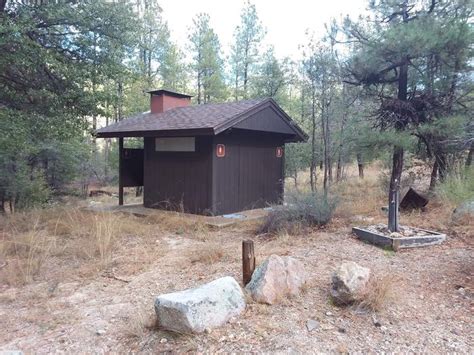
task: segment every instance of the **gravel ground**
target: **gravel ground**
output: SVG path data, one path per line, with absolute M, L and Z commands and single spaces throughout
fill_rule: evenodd
M 403 251 L 395 253 L 362 243 L 351 235 L 348 227 L 339 227 L 295 237 L 284 236 L 272 239 L 254 237 L 248 230 L 236 228 L 210 232 L 203 240 L 182 235 L 164 235 L 157 237 L 160 253 L 156 252 L 156 259 L 141 273 L 128 276 L 124 266 L 129 258 L 128 247 L 134 243 L 133 237 L 122 241 L 121 251 L 107 273 L 84 279 L 79 277 L 59 282 L 47 281 L 34 283 L 20 288 L 0 287 L 0 350 L 21 350 L 28 353 L 75 352 L 249 352 L 379 352 L 472 353 L 474 349 L 473 330 L 473 281 L 474 259 L 471 238 L 450 238 L 442 245 Z M 310 275 L 309 285 L 302 295 L 272 306 L 249 303 L 244 315 L 223 327 L 201 335 L 172 334 L 153 327 L 153 303 L 156 295 L 196 286 L 228 274 L 241 281 L 240 242 L 249 238 L 256 240 L 257 263 L 270 254 L 291 255 L 304 263 Z M 351 260 L 370 268 L 375 275 L 391 276 L 394 294 L 380 312 L 374 313 L 353 308 L 338 308 L 331 304 L 328 295 L 331 273 L 343 260 Z M 215 262 L 208 263 L 195 257 L 194 251 L 208 248 L 219 248 L 223 255 Z M 307 320 L 314 320 L 315 329 L 308 331 Z

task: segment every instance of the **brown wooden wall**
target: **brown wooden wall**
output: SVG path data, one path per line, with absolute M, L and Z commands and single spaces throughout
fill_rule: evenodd
M 144 141 L 145 156 L 144 161 L 144 206 L 148 207 L 178 210 L 183 206 L 185 212 L 202 214 L 210 211 L 211 207 L 212 165 L 212 137 L 196 136 L 196 152 L 155 152 L 155 139 L 147 136 Z
M 196 152 L 155 152 L 155 138 L 145 137 L 144 144 L 144 207 L 161 208 L 176 210 L 183 210 L 190 213 L 206 214 L 211 213 L 217 215 L 264 207 L 281 202 L 283 194 L 284 156 L 280 158 L 276 157 L 276 148 L 284 146 L 284 136 L 245 130 L 234 129 L 229 132 L 212 137 L 196 136 Z M 216 144 L 224 144 L 226 151 L 225 157 L 220 158 L 216 156 Z
M 235 129 L 230 132 L 219 135 L 214 138 L 213 151 L 213 192 L 212 197 L 213 213 L 218 214 L 225 214 L 249 209 L 266 207 L 270 204 L 280 203 L 283 195 L 283 179 L 284 155 L 280 158 L 276 157 L 276 148 L 284 145 L 283 136 L 258 132 L 252 132 Z M 216 144 L 225 144 L 226 156 L 222 158 L 217 157 L 215 153 Z

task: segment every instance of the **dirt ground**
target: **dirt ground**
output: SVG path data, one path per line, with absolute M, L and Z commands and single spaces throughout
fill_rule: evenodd
M 27 281 L 13 277 L 25 268 L 18 263 L 21 254 L 3 252 L 4 266 L 0 268 L 0 351 L 20 350 L 26 353 L 150 352 L 299 352 L 383 352 L 472 353 L 474 348 L 474 285 L 473 276 L 474 264 L 472 223 L 453 225 L 447 222 L 448 214 L 445 207 L 435 203 L 427 211 L 402 216 L 402 222 L 440 230 L 448 234 L 448 240 L 442 245 L 402 251 L 396 253 L 378 248 L 355 239 L 350 230 L 350 226 L 384 222 L 385 216 L 369 193 L 374 185 L 349 185 L 346 191 L 356 191 L 367 200 L 346 199 L 333 221 L 323 229 L 308 231 L 300 235 L 256 236 L 254 232 L 257 222 L 243 223 L 223 229 L 213 230 L 179 220 L 165 221 L 158 216 L 154 219 L 123 215 L 112 217 L 90 213 L 79 218 L 80 223 L 96 226 L 78 233 L 79 225 L 74 225 L 74 234 L 68 229 L 70 214 L 50 216 L 41 220 L 37 228 L 58 236 L 41 265 L 41 269 Z M 196 286 L 223 276 L 231 275 L 241 282 L 241 242 L 245 239 L 254 239 L 258 263 L 271 254 L 290 255 L 302 261 L 310 275 L 309 284 L 301 295 L 271 306 L 249 302 L 243 315 L 222 327 L 200 335 L 176 334 L 158 329 L 155 324 L 153 304 L 157 295 Z M 329 297 L 330 277 L 334 269 L 344 260 L 351 260 L 369 268 L 374 275 L 390 280 L 391 294 L 379 312 L 362 310 L 355 307 L 339 308 L 332 304 Z M 107 234 L 106 228 L 121 227 L 109 249 L 104 249 L 104 244 L 92 254 L 82 239 L 100 229 L 102 236 Z M 317 328 L 309 332 L 306 324 L 309 319 L 317 321 Z M 2 237 L 4 242 L 12 232 L 4 224 Z M 103 218 L 117 218 L 102 226 Z M 77 253 L 78 244 L 85 252 Z

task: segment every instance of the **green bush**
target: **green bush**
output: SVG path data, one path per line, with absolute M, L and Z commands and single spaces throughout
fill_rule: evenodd
M 267 233 L 275 233 L 286 232 L 294 234 L 299 232 L 303 229 L 308 227 L 323 226 L 330 222 L 337 204 L 336 198 L 326 196 L 318 193 L 304 192 L 306 193 L 293 193 L 287 197 L 287 203 L 284 205 L 273 206 L 273 210 L 268 214 L 263 223 L 257 231 L 258 234 Z
M 446 178 L 445 181 L 441 182 L 437 188 L 437 192 L 438 196 L 451 202 L 455 204 L 459 204 L 466 201 L 470 201 L 474 200 L 474 167 L 472 167 L 461 174 L 451 175 Z

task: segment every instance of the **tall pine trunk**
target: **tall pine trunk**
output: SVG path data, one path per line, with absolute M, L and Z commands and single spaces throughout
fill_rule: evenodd
M 316 156 L 315 152 L 316 146 L 316 121 L 315 104 L 316 106 L 315 99 L 315 89 L 316 88 L 312 87 L 312 94 L 311 101 L 312 99 L 311 106 L 312 104 L 311 111 L 312 128 L 311 133 L 311 152 L 310 175 L 310 184 L 311 190 L 313 193 L 316 189 Z
M 435 158 L 433 165 L 431 174 L 430 179 L 429 191 L 434 191 L 436 186 L 437 179 L 438 173 L 438 162 Z
M 404 152 L 403 148 L 395 145 L 392 158 L 392 167 L 390 183 L 389 198 L 389 202 L 388 229 L 392 232 L 399 232 L 399 227 L 398 195 L 400 187 L 401 178 L 403 167 L 403 162 Z M 408 58 L 405 58 L 404 63 L 400 67 L 398 82 L 398 99 L 401 101 L 407 101 L 408 81 Z M 406 124 L 401 116 L 395 126 L 396 130 L 400 131 L 405 128 Z

